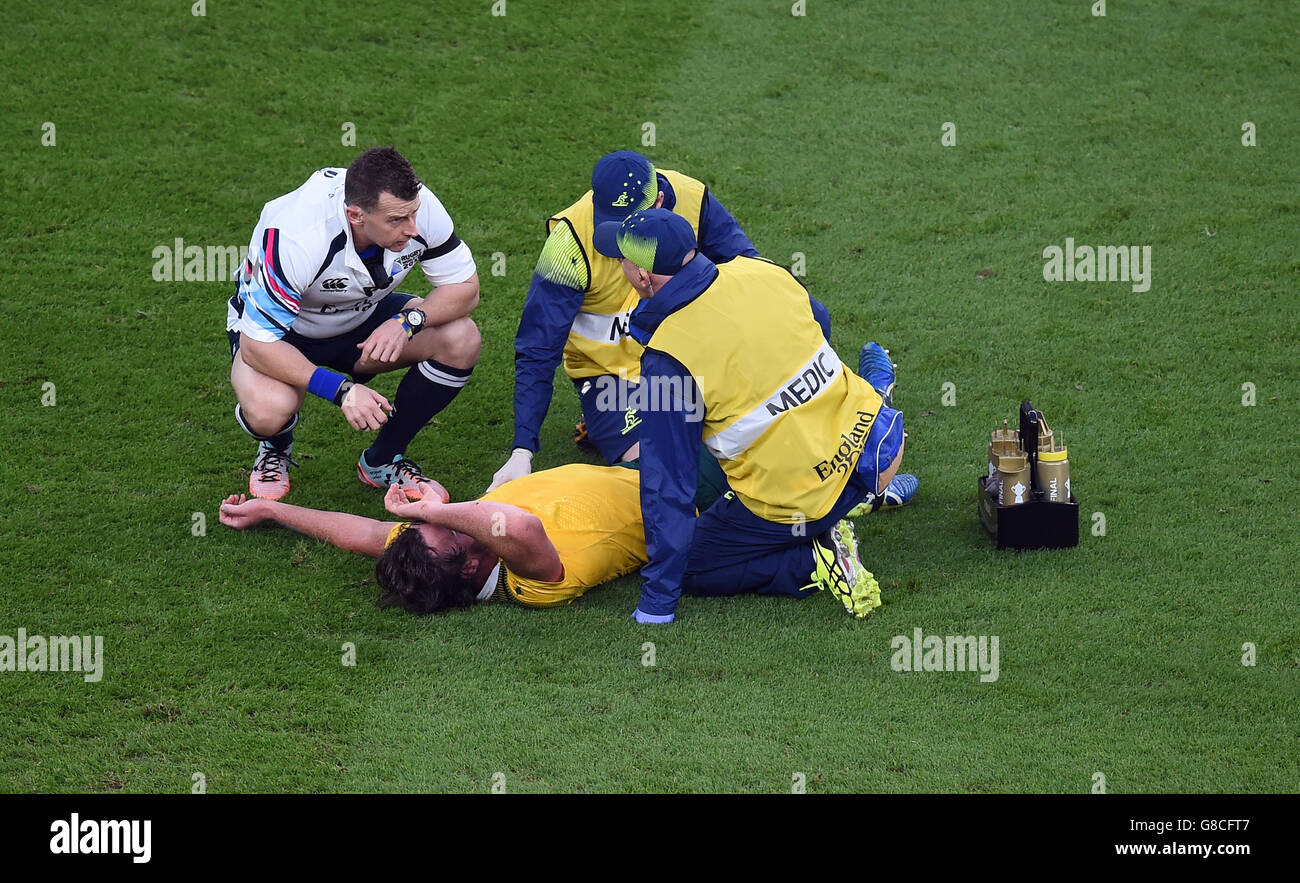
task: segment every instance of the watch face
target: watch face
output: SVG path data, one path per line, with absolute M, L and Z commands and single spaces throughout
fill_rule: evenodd
M 422 326 L 425 320 L 424 314 L 418 310 L 411 310 L 407 315 L 407 324 L 414 328 Z

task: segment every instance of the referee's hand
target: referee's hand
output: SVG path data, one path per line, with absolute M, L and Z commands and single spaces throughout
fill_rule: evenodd
M 394 318 L 386 321 L 373 330 L 364 342 L 356 345 L 361 351 L 360 360 L 381 364 L 391 364 L 398 360 L 409 338 L 400 319 Z
M 392 407 L 385 397 L 361 384 L 356 384 L 348 390 L 341 404 L 342 411 L 351 426 L 359 431 L 376 430 L 387 421 L 385 410 L 391 413 Z

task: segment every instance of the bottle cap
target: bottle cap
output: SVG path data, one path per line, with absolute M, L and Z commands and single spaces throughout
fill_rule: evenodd
M 996 467 L 1001 471 L 1008 472 L 1018 472 L 1026 466 L 1028 461 L 1026 453 L 1020 452 L 1019 453 L 1000 456 Z

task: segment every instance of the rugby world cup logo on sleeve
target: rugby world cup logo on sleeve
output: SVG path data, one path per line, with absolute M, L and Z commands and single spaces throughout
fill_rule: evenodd
M 419 252 L 413 251 L 400 255 L 389 270 L 389 275 L 394 278 L 407 271 L 419 261 Z

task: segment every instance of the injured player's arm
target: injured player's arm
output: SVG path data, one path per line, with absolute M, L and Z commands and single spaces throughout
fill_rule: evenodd
M 241 493 L 225 498 L 220 507 L 219 516 L 221 523 L 238 530 L 243 530 L 258 524 L 271 521 L 301 533 L 324 541 L 339 548 L 376 559 L 384 550 L 387 536 L 398 523 L 380 520 L 339 512 L 306 508 L 271 500 L 249 498 Z
M 490 501 L 443 503 L 446 492 L 433 483 L 421 485 L 425 500 L 410 502 L 401 486 L 391 486 L 384 502 L 389 511 L 404 521 L 416 521 L 460 532 L 500 559 L 512 573 L 525 578 L 553 582 L 564 579 L 564 567 L 539 518 L 518 506 Z M 239 531 L 266 522 L 273 522 L 363 556 L 377 558 L 384 552 L 389 535 L 401 522 L 379 520 L 345 513 L 314 509 L 237 494 L 224 499 L 219 509 L 220 522 Z
M 385 498 L 385 505 L 389 512 L 405 520 L 418 521 L 460 532 L 472 538 L 499 558 L 511 572 L 521 577 L 551 582 L 560 581 L 564 576 L 563 564 L 540 519 L 520 507 L 501 502 L 480 500 L 458 503 L 442 502 L 434 493 L 425 493 L 422 500 L 411 502 L 401 487 L 391 486 Z

